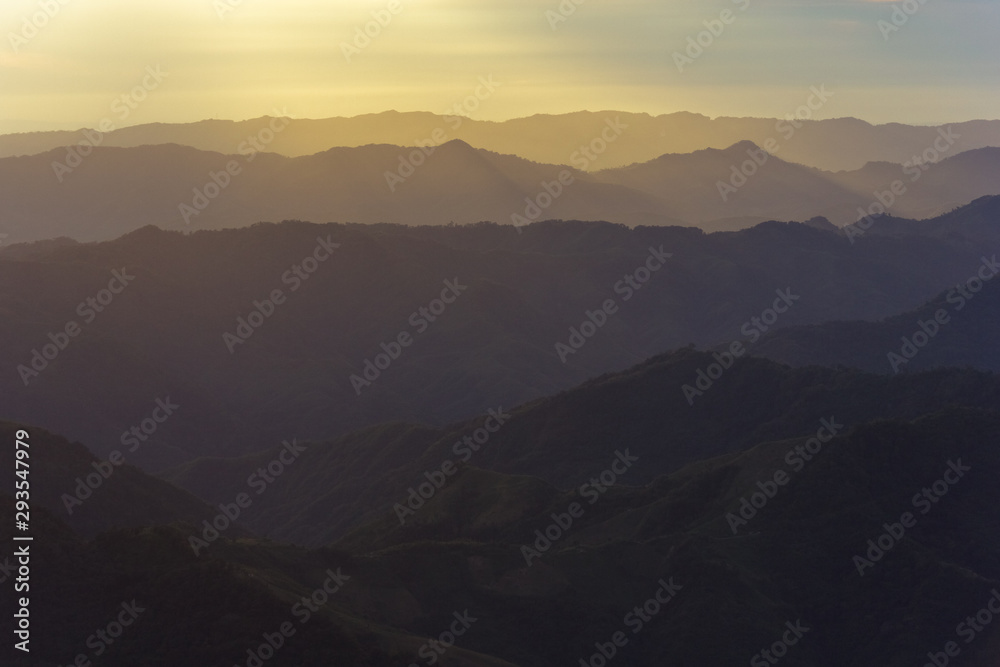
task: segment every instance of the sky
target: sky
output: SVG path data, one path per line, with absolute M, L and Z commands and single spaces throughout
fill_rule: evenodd
M 868 0 L 59 0 L 2 0 L 0 7 L 0 132 L 94 126 L 107 117 L 120 126 L 154 122 L 190 122 L 208 118 L 242 119 L 270 115 L 312 118 L 351 116 L 388 110 L 446 112 L 475 94 L 481 77 L 498 83 L 488 97 L 461 108 L 471 118 L 498 120 L 547 113 L 610 109 L 658 114 L 687 111 L 713 116 L 785 117 L 808 100 L 811 87 L 825 86 L 833 95 L 812 113 L 815 118 L 852 116 L 875 123 L 934 124 L 1000 116 L 1000 0 L 907 0 L 903 3 Z

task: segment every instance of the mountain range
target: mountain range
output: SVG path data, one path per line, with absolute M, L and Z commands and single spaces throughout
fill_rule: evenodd
M 153 666 L 252 664 L 266 654 L 274 665 L 339 663 L 402 666 L 436 657 L 445 665 L 547 665 L 605 652 L 638 667 L 665 664 L 727 664 L 753 660 L 790 630 L 796 632 L 787 664 L 901 666 L 918 662 L 956 637 L 954 623 L 988 604 L 997 587 L 997 490 L 1000 385 L 994 375 L 950 369 L 893 379 L 851 371 L 792 369 L 768 361 L 745 358 L 694 413 L 675 395 L 675 384 L 714 356 L 682 350 L 593 381 L 567 393 L 514 409 L 479 458 L 446 474 L 450 442 L 479 421 L 439 430 L 400 425 L 360 432 L 333 443 L 315 443 L 308 464 L 279 478 L 244 521 L 306 531 L 311 543 L 326 543 L 324 533 L 308 533 L 308 521 L 326 526 L 339 497 L 373 482 L 385 505 L 346 521 L 347 534 L 335 543 L 311 549 L 226 531 L 196 555 L 190 541 L 205 529 L 170 499 L 182 494 L 155 480 L 112 474 L 102 491 L 119 500 L 103 508 L 103 522 L 129 524 L 129 504 L 160 496 L 162 508 L 176 508 L 177 519 L 144 528 L 113 528 L 88 541 L 66 523 L 56 498 L 60 468 L 73 467 L 80 447 L 29 426 L 31 447 L 48 451 L 32 472 L 41 505 L 33 512 L 32 570 L 48 575 L 33 580 L 36 659 L 63 662 L 100 651 L 111 662 Z M 445 479 L 401 523 L 390 502 L 407 502 L 403 485 L 418 486 L 430 469 Z M 988 667 L 996 654 L 996 637 L 972 635 L 977 643 L 962 647 L 963 664 Z M 94 634 L 124 612 L 135 622 L 109 644 Z M 0 535 L 10 538 L 14 501 L 0 497 Z M 202 467 L 222 481 L 242 476 L 202 461 L 186 472 L 191 480 Z M 325 587 L 330 592 L 311 608 L 302 602 Z M 622 408 L 610 422 L 593 406 Z M 0 429 L 9 438 L 21 425 L 3 423 Z M 14 613 L 13 600 L 4 596 L 3 614 Z M 388 460 L 401 468 L 382 480 Z M 274 635 L 288 622 L 286 638 Z
M 74 161 L 63 148 L 36 155 L 0 159 L 0 197 L 6 202 L 0 224 L 9 244 L 66 236 L 81 241 L 108 240 L 148 224 L 184 231 L 248 226 L 256 222 L 291 219 L 419 225 L 468 224 L 483 220 L 524 226 L 543 219 L 603 220 L 630 225 L 686 225 L 713 231 L 738 229 L 769 220 L 805 220 L 822 215 L 838 226 L 852 223 L 867 214 L 885 212 L 911 218 L 932 218 L 983 196 L 1000 194 L 995 176 L 1000 169 L 1000 148 L 985 148 L 944 156 L 940 163 L 917 165 L 870 164 L 856 172 L 826 172 L 785 161 L 744 140 L 723 150 L 707 149 L 688 154 L 665 155 L 645 163 L 589 173 L 565 164 L 538 164 L 517 156 L 494 153 L 454 140 L 434 149 L 381 145 L 331 149 L 314 155 L 292 158 L 261 152 L 223 155 L 175 145 L 118 148 L 98 147 Z
M 118 120 L 112 116 L 95 123 L 90 130 L 10 133 L 0 136 L 0 157 L 34 155 L 83 141 L 100 146 L 131 147 L 159 144 L 176 144 L 229 155 L 253 138 L 267 139 L 266 149 L 289 157 L 309 156 L 336 147 L 357 147 L 369 144 L 436 145 L 455 139 L 493 152 L 517 155 L 538 163 L 565 164 L 584 147 L 598 140 L 609 121 L 625 126 L 620 139 L 609 145 L 592 168 L 605 169 L 646 162 L 667 153 L 689 153 L 709 148 L 722 149 L 744 140 L 763 145 L 771 139 L 780 146 L 779 155 L 785 160 L 831 171 L 857 170 L 869 162 L 905 163 L 933 146 L 942 129 L 955 133 L 954 153 L 991 146 L 1000 146 L 1000 120 L 978 120 L 933 127 L 894 123 L 875 125 L 853 118 L 810 120 L 814 110 L 791 109 L 783 118 L 710 117 L 687 112 L 658 115 L 612 111 L 542 114 L 499 122 L 474 120 L 464 115 L 390 111 L 347 118 L 291 119 L 283 113 L 244 121 L 208 120 L 185 124 L 155 123 L 117 128 Z M 812 97 L 819 102 L 811 90 L 803 90 L 803 102 Z M 106 131 L 95 134 L 103 124 Z
M 109 242 L 84 244 L 62 241 L 7 246 L 0 254 L 0 309 L 7 323 L 0 333 L 0 380 L 8 418 L 40 424 L 86 443 L 101 457 L 126 443 L 136 448 L 129 462 L 157 471 L 203 456 L 240 456 L 273 448 L 284 440 L 329 438 L 362 427 L 402 419 L 440 425 L 540 398 L 680 346 L 752 345 L 774 330 L 839 321 L 877 321 L 917 309 L 978 270 L 985 248 L 1000 246 L 995 199 L 985 199 L 933 222 L 907 225 L 888 218 L 874 222 L 859 239 L 820 224 L 766 223 L 744 231 L 712 233 L 678 227 L 629 228 L 605 223 L 538 223 L 522 229 L 492 224 L 428 227 L 288 223 L 185 235 L 149 227 Z M 155 425 L 155 446 L 136 446 L 131 431 L 168 399 L 178 414 Z M 988 311 L 970 308 L 967 326 L 956 317 L 956 327 L 988 325 Z M 432 303 L 443 295 L 454 303 Z M 129 282 L 120 287 L 115 271 Z
M 0 595 L 0 616 L 31 627 L 31 659 L 20 660 L 16 632 L 0 632 L 0 667 L 45 666 L 356 667 L 750 666 L 996 667 L 1000 637 L 985 617 L 1000 599 L 1000 345 L 995 334 L 1000 323 L 1000 120 L 934 127 L 805 119 L 837 91 L 803 90 L 805 106 L 783 119 L 580 112 L 491 123 L 448 114 L 396 113 L 316 120 L 279 117 L 124 127 L 0 136 L 0 437 L 0 469 L 14 471 L 0 486 L 0 582 L 28 598 Z M 483 109 L 499 82 L 481 78 Z

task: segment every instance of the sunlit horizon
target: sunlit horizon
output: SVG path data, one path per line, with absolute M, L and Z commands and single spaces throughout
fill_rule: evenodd
M 810 86 L 825 85 L 837 93 L 814 118 L 852 117 L 871 123 L 939 124 L 1000 117 L 1000 57 L 1000 47 L 994 37 L 1000 25 L 1000 10 L 995 3 L 937 0 L 892 23 L 898 3 L 866 1 L 713 0 L 709 2 L 586 0 L 565 16 L 554 0 L 485 0 L 473 6 L 453 0 L 398 1 L 366 0 L 335 6 L 314 0 L 183 0 L 137 4 L 116 0 L 55 0 L 49 17 L 35 0 L 11 0 L 0 9 L 0 132 L 85 128 L 106 117 L 113 102 L 139 85 L 147 67 L 159 67 L 169 76 L 116 126 L 257 118 L 282 108 L 292 118 L 350 117 L 393 110 L 443 113 L 472 92 L 479 77 L 493 76 L 504 85 L 468 117 L 494 121 L 596 109 L 660 115 L 685 111 L 712 117 L 784 117 L 800 105 Z

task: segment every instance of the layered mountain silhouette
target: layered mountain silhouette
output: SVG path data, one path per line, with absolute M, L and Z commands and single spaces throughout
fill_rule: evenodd
M 894 374 L 938 367 L 972 367 L 995 372 L 1000 371 L 1000 354 L 993 341 L 1000 321 L 1000 281 L 982 282 L 978 280 L 979 266 L 972 266 L 968 279 L 960 282 L 916 310 L 877 322 L 835 322 L 809 326 L 792 327 L 769 334 L 754 349 L 755 353 L 793 365 L 847 366 L 875 372 Z M 980 266 L 999 268 L 996 264 L 996 253 L 991 253 Z
M 116 148 L 98 147 L 68 168 L 66 148 L 32 156 L 0 159 L 0 196 L 6 203 L 0 224 L 10 243 L 66 236 L 82 241 L 110 239 L 148 224 L 182 230 L 241 227 L 263 220 L 299 219 L 369 223 L 389 222 L 414 225 L 465 224 L 486 220 L 523 226 L 541 219 L 605 220 L 630 225 L 689 225 L 709 230 L 736 229 L 768 220 L 806 220 L 820 214 L 839 226 L 854 222 L 886 201 L 891 215 L 928 219 L 985 195 L 1000 194 L 995 176 L 1000 170 L 1000 148 L 987 148 L 953 155 L 927 167 L 879 164 L 853 172 L 828 173 L 785 161 L 744 140 L 724 150 L 708 149 L 685 155 L 665 155 L 646 163 L 588 174 L 569 165 L 535 163 L 516 156 L 494 153 L 454 140 L 434 149 L 381 145 L 333 149 L 313 155 L 294 158 L 259 152 L 223 155 L 175 145 Z
M 497 528 L 481 518 L 500 511 L 506 501 L 526 511 L 536 503 L 553 501 L 549 488 L 573 489 L 604 470 L 621 450 L 642 462 L 622 478 L 628 486 L 646 485 L 701 460 L 742 450 L 764 441 L 780 441 L 820 428 L 820 418 L 851 425 L 881 419 L 909 419 L 954 405 L 991 410 L 1000 398 L 997 381 L 989 374 L 951 370 L 908 375 L 897 380 L 845 370 L 823 369 L 793 370 L 765 359 L 747 358 L 739 360 L 692 405 L 688 401 L 682 387 L 696 384 L 698 372 L 716 362 L 712 354 L 685 349 L 653 358 L 624 372 L 606 375 L 562 393 L 513 409 L 499 411 L 442 428 L 394 423 L 357 431 L 332 441 L 309 444 L 308 466 L 292 466 L 248 520 L 247 527 L 281 540 L 317 546 L 341 539 L 373 549 L 425 538 L 428 523 L 448 533 L 448 539 L 483 539 Z M 204 458 L 163 474 L 166 479 L 215 504 L 233 496 L 245 485 L 245 472 L 276 456 L 277 450 L 239 459 Z M 502 485 L 511 493 L 494 508 L 444 508 L 437 502 L 428 503 L 428 512 L 406 510 L 423 502 L 410 491 L 436 477 L 447 460 L 485 486 Z M 483 445 L 466 439 L 485 425 L 503 422 Z M 720 418 L 729 406 L 739 406 L 739 414 Z M 370 532 L 376 528 L 357 528 L 368 521 L 380 531 L 377 540 Z M 951 387 L 943 400 L 940 384 Z
M 731 665 L 906 667 L 949 656 L 969 667 L 995 667 L 1000 638 L 979 612 L 1000 596 L 1000 452 L 1000 276 L 1000 120 L 935 127 L 869 124 L 850 118 L 815 121 L 604 112 L 536 116 L 497 123 L 426 113 L 390 113 L 316 120 L 253 119 L 0 136 L 0 441 L 30 441 L 32 664 L 289 667 L 312 665 L 489 667 Z M 0 585 L 10 585 L 22 542 L 14 540 L 27 471 L 0 486 Z M 0 634 L 0 667 L 17 666 L 14 634 Z M 3 595 L 0 613 L 9 620 L 23 603 Z M 15 448 L 6 447 L 0 469 L 14 469 Z
M 458 227 L 319 225 L 297 222 L 187 235 L 148 227 L 112 242 L 89 244 L 58 242 L 12 246 L 0 253 L 0 297 L 6 324 L 0 332 L 0 381 L 9 418 L 44 425 L 87 443 L 99 456 L 107 456 L 165 400 L 180 406 L 130 461 L 155 470 L 202 456 L 239 456 L 273 448 L 284 440 L 327 438 L 361 427 L 399 419 L 441 424 L 540 398 L 679 346 L 749 345 L 773 329 L 854 320 L 876 321 L 917 308 L 970 274 L 981 263 L 982 248 L 1000 244 L 997 225 L 981 218 L 987 202 L 976 202 L 965 222 L 961 211 L 898 236 L 877 235 L 875 226 L 854 243 L 821 224 L 769 223 L 736 233 L 705 234 L 695 229 L 652 227 L 633 229 L 605 223 L 538 223 L 522 230 L 491 224 Z M 116 271 L 134 277 L 118 295 L 109 292 Z M 646 269 L 654 255 L 671 255 L 655 273 Z M 951 235 L 922 233 L 930 228 L 952 230 Z M 312 260 L 318 248 L 328 255 L 322 263 Z M 398 342 L 401 333 L 411 336 L 405 349 Z M 444 293 L 453 303 L 432 305 Z
M 684 112 L 656 116 L 608 111 L 535 116 L 496 122 L 422 112 L 389 112 L 345 118 L 311 119 L 260 118 L 243 121 L 208 120 L 184 124 L 157 123 L 120 128 L 106 134 L 60 131 L 0 135 L 0 157 L 32 155 L 85 141 L 115 148 L 174 143 L 229 155 L 263 131 L 267 150 L 291 157 L 310 155 L 333 148 L 379 144 L 416 145 L 421 142 L 436 144 L 456 138 L 492 152 L 518 155 L 539 163 L 570 164 L 571 156 L 598 139 L 609 121 L 624 124 L 624 133 L 592 164 L 591 169 L 612 168 L 651 160 L 666 153 L 688 153 L 708 148 L 723 149 L 745 139 L 762 146 L 771 139 L 778 144 L 781 159 L 832 171 L 859 169 L 869 162 L 903 163 L 921 155 L 937 141 L 940 129 L 950 129 L 955 135 L 954 153 L 990 146 L 1000 146 L 1000 121 L 977 120 L 938 127 L 913 126 L 896 123 L 874 125 L 850 117 L 818 121 L 804 120 L 805 112 L 782 119 L 714 117 Z M 812 92 L 803 90 L 803 103 Z M 276 135 L 272 127 L 282 128 Z
M 956 637 L 954 623 L 986 606 L 997 587 L 997 492 L 1000 383 L 990 374 L 950 370 L 893 379 L 851 371 L 795 370 L 761 359 L 742 359 L 696 409 L 677 403 L 674 384 L 714 357 L 687 349 L 593 381 L 564 394 L 515 409 L 470 465 L 461 464 L 402 525 L 390 503 L 405 500 L 406 490 L 452 455 L 451 442 L 478 420 L 441 430 L 391 424 L 326 443 L 313 443 L 307 468 L 287 471 L 259 501 L 253 521 L 293 532 L 316 526 L 308 541 L 324 543 L 329 511 L 367 481 L 384 501 L 366 515 L 347 518 L 348 534 L 329 547 L 309 549 L 228 533 L 197 556 L 188 543 L 199 527 L 183 511 L 150 527 L 106 531 L 88 542 L 47 506 L 35 509 L 32 566 L 49 575 L 33 581 L 36 658 L 55 662 L 94 652 L 94 634 L 125 610 L 136 618 L 105 656 L 138 664 L 244 664 L 287 621 L 294 630 L 268 663 L 289 666 L 321 660 L 360 665 L 408 665 L 436 651 L 428 644 L 450 628 L 464 629 L 441 659 L 445 665 L 541 665 L 588 658 L 620 630 L 629 640 L 615 649 L 619 659 L 638 666 L 662 664 L 665 653 L 681 665 L 747 662 L 791 628 L 798 631 L 793 664 L 907 665 L 921 660 Z M 39 430 L 30 429 L 32 446 L 51 449 L 36 468 L 42 495 L 58 469 L 84 464 L 73 448 Z M 166 508 L 179 493 L 160 483 L 141 488 L 113 474 L 104 490 L 125 504 L 159 497 Z M 965 665 L 991 665 L 995 639 L 988 634 L 961 648 Z M 185 472 L 211 465 L 225 503 L 246 471 L 201 461 Z M 14 501 L 0 496 L 0 535 L 10 538 Z M 301 601 L 326 584 L 333 592 L 310 611 Z M 613 480 L 592 481 L 614 466 Z M 755 493 L 767 499 L 754 505 L 743 505 Z M 13 613 L 12 600 L 3 598 L 3 613 Z M 382 478 L 390 460 L 399 468 Z

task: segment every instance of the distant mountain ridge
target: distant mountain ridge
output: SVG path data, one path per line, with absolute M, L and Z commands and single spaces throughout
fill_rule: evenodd
M 43 507 L 32 511 L 31 571 L 48 574 L 31 580 L 33 654 L 53 663 L 100 645 L 85 640 L 125 608 L 139 621 L 115 638 L 113 656 L 126 656 L 130 664 L 256 664 L 269 654 L 268 664 L 289 667 L 316 662 L 364 667 L 402 667 L 431 654 L 428 643 L 455 619 L 466 619 L 468 631 L 441 663 L 474 667 L 546 666 L 595 651 L 594 637 L 608 637 L 618 627 L 643 630 L 616 653 L 635 667 L 663 666 L 665 654 L 680 664 L 735 664 L 756 653 L 795 619 L 809 641 L 796 646 L 795 665 L 906 667 L 955 636 L 954 621 L 980 608 L 997 587 L 997 524 L 1000 420 L 995 410 L 951 407 L 922 414 L 936 405 L 996 402 L 996 377 L 955 370 L 880 386 L 873 376 L 832 371 L 817 375 L 747 359 L 739 373 L 750 386 L 769 381 L 791 397 L 797 412 L 790 421 L 754 411 L 744 425 L 757 434 L 750 448 L 694 463 L 638 486 L 624 474 L 598 491 L 560 490 L 536 478 L 463 467 L 402 526 L 389 510 L 377 514 L 332 548 L 311 548 L 226 534 L 198 557 L 187 542 L 195 526 L 186 521 L 106 532 L 86 542 Z M 647 394 L 650 369 L 585 387 L 584 393 L 607 391 L 632 406 L 642 432 L 664 416 Z M 579 396 L 569 395 L 554 408 L 540 403 L 526 425 L 545 438 L 534 457 L 554 457 L 565 446 L 549 425 L 563 413 L 597 416 Z M 605 453 L 599 464 L 607 466 L 622 435 L 615 424 L 603 424 L 600 433 L 588 433 L 588 453 Z M 908 499 L 948 471 L 948 491 L 928 516 Z M 991 667 L 997 645 L 994 633 L 963 649 L 963 664 Z M 918 415 L 851 424 L 837 416 L 883 409 Z M 14 500 L 0 492 L 0 535 L 9 543 L 14 522 Z M 282 651 L 261 652 L 281 623 L 290 621 L 296 634 Z M 827 429 L 821 449 L 807 461 L 789 456 L 807 449 L 818 424 Z M 310 487 L 293 508 L 318 518 L 323 509 Z M 862 392 L 831 405 L 826 401 L 845 381 Z M 751 515 L 743 506 L 769 482 L 775 486 Z M 809 402 L 782 380 L 792 376 L 809 385 Z M 889 525 L 904 521 L 905 533 L 885 547 Z M 305 598 L 322 587 L 331 593 L 306 611 Z M 624 456 L 643 461 L 652 448 L 640 444 Z M 655 596 L 662 605 L 642 616 L 637 605 Z M 710 429 L 722 422 L 700 414 L 695 420 Z M 14 599 L 3 597 L 0 611 L 13 615 Z M 116 497 L 127 504 L 138 490 L 134 486 Z M 9 573 L 12 559 L 0 552 L 0 565 Z M 0 650 L 12 650 L 10 633 L 0 640 Z M 759 440 L 766 432 L 798 435 Z M 917 522 L 898 517 L 909 508 Z M 45 465 L 60 466 L 59 451 Z
M 186 234 L 144 227 L 112 241 L 86 244 L 60 239 L 0 247 L 0 440 L 12 442 L 22 427 L 31 433 L 33 659 L 56 665 L 73 657 L 124 608 L 139 616 L 105 655 L 111 664 L 406 667 L 449 644 L 439 664 L 457 667 L 547 667 L 615 652 L 616 664 L 645 667 L 758 663 L 780 633 L 803 633 L 786 663 L 808 667 L 908 667 L 955 639 L 955 623 L 982 608 L 1000 586 L 1000 379 L 995 373 L 953 368 L 890 375 L 808 365 L 853 349 L 865 356 L 902 332 L 930 337 L 907 371 L 944 363 L 999 364 L 1000 280 L 990 248 L 1000 249 L 1000 197 L 986 197 L 929 221 L 875 216 L 856 237 L 819 217 L 800 223 L 766 222 L 744 231 L 709 234 L 690 228 L 547 221 L 516 230 L 509 225 L 428 226 L 286 223 Z M 732 359 L 678 345 L 693 339 L 705 345 L 748 338 L 806 357 L 797 369 L 754 355 Z M 995 631 L 962 648 L 962 665 L 994 667 L 1000 638 Z M 919 323 L 956 304 L 950 286 L 958 280 L 974 293 L 936 335 Z M 225 528 L 224 519 L 266 466 L 274 477 L 245 513 Z M 10 480 L 0 491 L 0 542 L 11 544 L 15 507 Z M 472 182 L 506 165 L 476 152 L 465 165 Z M 195 554 L 191 541 L 213 517 L 222 522 L 209 548 Z M 301 461 L 288 463 L 278 442 L 301 432 Z M 142 437 L 124 467 L 102 460 Z M 0 549 L 0 584 L 9 579 L 15 556 Z M 551 344 L 566 339 L 576 352 L 563 364 Z M 82 445 L 27 424 L 66 428 Z M 85 497 L 84 485 L 95 487 L 67 517 L 67 493 Z M 156 479 L 131 466 L 163 467 L 181 461 Z M 351 373 L 370 378 L 363 394 L 352 390 Z M 13 617 L 16 602 L 0 595 L 0 614 Z M 11 633 L 4 633 L 0 651 L 13 653 Z M 703 392 L 690 402 L 686 382 Z M 224 334 L 242 340 L 228 351 Z
M 484 416 L 438 428 L 407 424 L 388 424 L 353 432 L 334 440 L 313 443 L 309 467 L 290 469 L 282 486 L 269 495 L 247 525 L 260 534 L 313 546 L 336 540 L 382 549 L 404 540 L 420 539 L 420 532 L 394 504 L 405 503 L 409 491 L 437 474 L 448 459 L 462 472 L 473 469 L 522 478 L 529 490 L 537 479 L 558 489 L 575 489 L 622 451 L 638 457 L 642 464 L 622 477 L 627 486 L 643 486 L 698 461 L 732 453 L 766 440 L 779 441 L 817 430 L 821 418 L 851 425 L 879 419 L 909 419 L 955 405 L 988 410 L 1000 401 L 1000 380 L 988 373 L 949 369 L 892 379 L 844 369 L 791 369 L 767 359 L 745 358 L 737 361 L 698 404 L 689 405 L 680 388 L 716 359 L 708 353 L 683 348 L 648 360 L 619 373 L 607 374 L 555 395 L 500 412 L 499 427 L 476 451 L 461 445 L 464 437 L 484 426 Z M 243 483 L 241 472 L 251 466 L 246 459 L 205 458 L 162 474 L 168 481 L 215 504 L 235 494 Z M 371 543 L 371 535 L 349 535 L 370 521 L 386 533 Z M 536 492 L 545 495 L 541 488 L 521 492 L 527 504 Z M 943 399 L 937 385 L 948 384 L 950 397 Z M 739 416 L 731 414 L 731 406 L 739 406 Z M 451 539 L 473 536 L 468 534 L 449 535 Z
M 490 221 L 523 225 L 543 219 L 603 220 L 630 225 L 690 225 L 712 230 L 746 227 L 767 220 L 803 220 L 822 215 L 838 226 L 854 222 L 891 195 L 890 213 L 906 217 L 929 218 L 985 195 L 1000 194 L 1000 148 L 985 148 L 949 156 L 913 177 L 903 165 L 884 165 L 855 172 L 829 173 L 787 162 L 744 140 L 726 149 L 707 149 L 684 155 L 666 154 L 646 163 L 588 173 L 566 164 L 545 164 L 475 148 L 457 139 L 430 150 L 384 145 L 332 149 L 317 154 L 294 158 L 259 152 L 225 155 L 174 145 L 119 148 L 97 147 L 71 169 L 64 164 L 65 150 L 26 157 L 0 159 L 0 226 L 8 244 L 66 236 L 83 241 L 106 240 L 149 224 L 180 230 L 242 227 L 264 220 L 294 219 L 423 225 Z
M 950 127 L 959 136 L 954 153 L 990 146 L 1000 146 L 1000 120 L 976 120 L 935 127 L 897 124 L 874 125 L 852 118 L 822 120 L 710 117 L 687 112 L 658 115 L 608 111 L 533 116 L 498 122 L 420 112 L 386 112 L 346 118 L 295 119 L 267 143 L 267 149 L 290 157 L 310 155 L 335 147 L 354 147 L 369 144 L 394 144 L 412 147 L 422 142 L 438 144 L 454 138 L 493 152 L 514 154 L 541 163 L 570 164 L 570 155 L 600 138 L 605 121 L 615 119 L 628 126 L 621 138 L 612 145 L 591 168 L 604 169 L 645 162 L 667 153 L 687 153 L 708 148 L 723 149 L 745 139 L 762 146 L 770 139 L 778 143 L 783 160 L 833 171 L 858 169 L 869 162 L 904 163 L 933 145 L 940 127 Z M 273 118 L 266 117 L 242 121 L 210 120 L 180 124 L 157 123 L 119 128 L 100 138 L 100 145 L 122 147 L 174 143 L 226 154 L 237 153 L 237 147 L 271 126 Z M 86 139 L 82 132 L 56 131 L 1 135 L 0 157 L 38 154 Z
M 1000 348 L 995 343 L 1000 317 L 1000 266 L 997 262 L 998 253 L 988 252 L 979 266 L 970 266 L 969 277 L 934 298 L 918 309 L 877 322 L 844 321 L 789 328 L 767 334 L 754 348 L 754 353 L 796 366 L 814 365 L 851 367 L 884 374 L 908 373 L 942 367 L 971 367 L 1000 373 Z M 979 275 L 989 276 L 985 283 Z
M 773 329 L 843 320 L 877 320 L 912 310 L 971 273 L 986 247 L 1000 247 L 1000 220 L 983 218 L 990 199 L 936 221 L 880 236 L 877 225 L 854 243 L 823 225 L 769 222 L 744 231 L 709 234 L 681 227 L 639 227 L 583 222 L 542 222 L 518 231 L 510 225 L 428 226 L 314 224 L 295 222 L 183 234 L 146 227 L 108 243 L 49 242 L 0 248 L 0 369 L 0 389 L 7 418 L 40 424 L 86 442 L 99 456 L 119 447 L 122 434 L 141 422 L 165 398 L 180 406 L 177 416 L 157 427 L 154 447 L 140 447 L 134 462 L 151 471 L 182 463 L 196 456 L 242 456 L 268 449 L 289 438 L 329 438 L 361 427 L 397 420 L 445 423 L 552 394 L 592 377 L 690 343 L 706 346 L 744 341 Z M 446 280 L 461 285 L 459 297 L 431 322 L 418 313 L 446 290 Z M 795 297 L 794 306 L 759 330 L 752 324 L 774 304 L 777 290 Z M 639 289 L 624 288 L 646 272 L 652 252 L 671 255 Z M 119 295 L 105 289 L 116 271 L 135 277 Z M 293 273 L 318 251 L 326 258 L 304 279 Z M 98 313 L 86 301 L 103 293 L 108 305 Z M 270 414 L 295 415 L 292 433 Z M 405 350 L 392 350 L 402 332 L 412 336 Z M 611 298 L 614 313 L 596 313 Z M 78 326 L 71 340 L 65 332 L 70 322 Z M 271 301 L 275 289 L 283 290 L 280 304 Z M 605 322 L 593 332 L 584 323 Z

